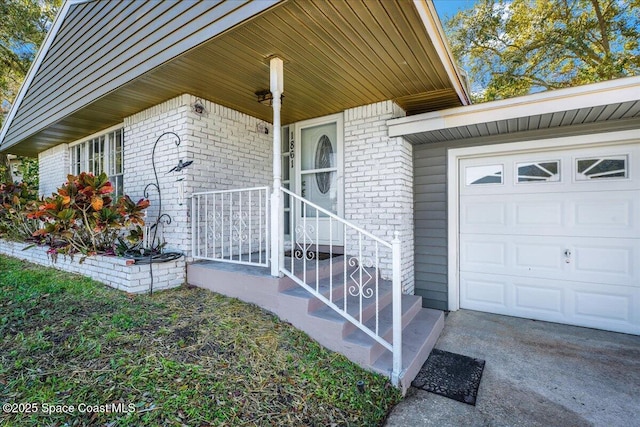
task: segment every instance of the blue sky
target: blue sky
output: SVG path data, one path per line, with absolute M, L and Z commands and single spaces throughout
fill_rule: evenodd
M 471 8 L 475 1 L 476 0 L 434 0 L 434 4 L 438 13 L 440 20 L 443 22 L 454 15 L 458 10 Z

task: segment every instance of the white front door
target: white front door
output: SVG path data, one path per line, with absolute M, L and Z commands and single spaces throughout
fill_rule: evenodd
M 295 172 L 294 187 L 296 193 L 312 203 L 333 214 L 343 216 L 343 135 L 342 114 L 300 122 L 295 125 L 294 164 Z M 295 218 L 296 230 L 296 240 L 306 239 L 301 230 L 306 230 L 307 243 L 326 245 L 330 244 L 339 246 L 343 244 L 343 228 L 341 223 L 331 219 L 325 212 L 296 204 L 292 213 Z
M 640 334 L 640 147 L 637 143 L 601 147 L 516 153 L 462 159 L 459 165 L 459 190 L 460 306 L 464 308 L 636 334 Z

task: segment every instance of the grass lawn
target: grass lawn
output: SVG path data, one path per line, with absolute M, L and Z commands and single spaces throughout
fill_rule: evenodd
M 149 296 L 125 294 L 88 279 L 0 256 L 0 403 L 4 405 L 0 420 L 2 426 L 110 426 L 311 425 L 381 425 L 388 412 L 400 399 L 400 393 L 383 377 L 364 371 L 342 356 L 325 349 L 301 332 L 269 313 L 256 307 L 200 289 L 181 288 Z M 359 392 L 355 384 L 361 379 L 365 384 L 365 393 Z M 36 410 L 32 414 L 6 412 L 26 409 Z

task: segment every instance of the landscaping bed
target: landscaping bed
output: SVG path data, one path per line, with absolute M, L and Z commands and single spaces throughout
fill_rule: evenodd
M 134 260 L 122 257 L 99 255 L 88 257 L 64 255 L 52 255 L 47 247 L 17 242 L 6 241 L 0 238 L 0 255 L 7 255 L 41 265 L 51 267 L 68 272 L 81 274 L 105 284 L 113 288 L 132 293 L 143 293 L 151 291 L 151 283 L 150 266 L 146 264 L 136 264 Z M 184 280 L 186 268 L 184 257 L 171 261 L 152 265 L 154 278 L 153 287 L 154 291 L 172 288 L 184 284 Z
M 307 425 L 381 425 L 389 410 L 400 400 L 400 392 L 390 385 L 387 378 L 363 370 L 340 355 L 326 350 L 301 332 L 264 310 L 205 290 L 182 287 L 148 296 L 118 292 L 90 279 L 35 265 L 0 255 L 0 402 L 11 411 L 2 413 L 3 425 L 37 426 L 90 425 L 111 426 Z M 34 414 L 12 413 L 12 405 L 25 411 L 25 403 L 39 405 Z M 67 409 L 66 413 L 44 414 L 44 404 L 48 410 Z M 364 381 L 364 392 L 358 391 L 357 382 Z

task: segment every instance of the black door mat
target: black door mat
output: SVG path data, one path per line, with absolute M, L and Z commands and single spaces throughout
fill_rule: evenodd
M 477 394 L 485 364 L 484 360 L 471 358 L 466 356 L 434 349 L 412 383 L 412 386 L 462 402 L 475 406 Z

